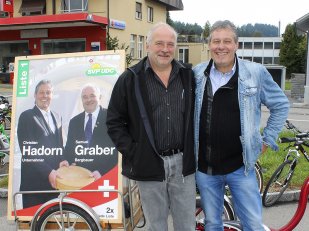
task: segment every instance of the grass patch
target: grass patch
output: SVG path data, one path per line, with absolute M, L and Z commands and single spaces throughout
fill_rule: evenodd
M 289 144 L 287 143 L 283 144 L 279 143 L 279 150 L 276 152 L 270 149 L 267 150 L 264 154 L 260 156 L 259 160 L 262 167 L 263 174 L 264 188 L 268 182 L 270 178 L 274 172 L 284 160 L 287 153 Z M 299 157 L 298 162 L 294 174 L 290 183 L 290 188 L 296 189 L 295 188 L 299 189 L 302 185 L 304 181 L 309 175 L 309 163 L 301 153 L 300 159 Z M 294 136 L 293 132 L 285 130 L 283 130 L 279 135 L 279 137 L 294 137 Z M 304 147 L 308 154 L 309 148 L 305 147 Z
M 285 90 L 291 90 L 291 80 L 290 79 L 286 79 L 285 82 Z
M 3 176 L 5 177 L 0 177 L 0 188 L 7 188 L 8 186 L 8 176 Z

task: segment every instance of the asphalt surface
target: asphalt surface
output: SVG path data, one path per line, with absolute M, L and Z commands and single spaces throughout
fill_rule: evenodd
M 282 196 L 281 203 L 278 204 L 269 208 L 264 208 L 264 223 L 273 228 L 277 228 L 281 227 L 291 219 L 293 215 L 297 208 L 297 202 L 299 195 L 299 190 L 286 192 L 284 196 Z M 285 92 L 289 99 L 291 104 L 289 118 L 297 127 L 301 127 L 304 131 L 305 130 L 309 131 L 309 105 L 303 103 L 301 99 L 294 99 L 290 97 L 290 91 Z M 7 202 L 6 193 L 0 189 L 0 230 L 10 231 L 17 230 L 16 225 L 14 221 L 8 221 L 6 215 L 7 206 Z M 12 85 L 6 84 L 0 84 L 0 95 L 3 95 L 11 97 L 12 95 Z M 305 231 L 309 230 L 309 219 L 303 219 L 294 231 Z M 267 117 L 268 109 L 264 107 L 262 110 L 262 115 Z M 305 213 L 304 218 L 309 218 L 309 213 L 308 208 Z M 141 231 L 146 230 L 146 227 L 142 228 L 137 228 L 134 230 Z M 171 218 L 170 220 L 169 224 L 171 228 L 170 230 L 173 231 Z

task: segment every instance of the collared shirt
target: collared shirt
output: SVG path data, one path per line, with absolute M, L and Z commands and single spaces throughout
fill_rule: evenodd
M 210 77 L 212 86 L 212 90 L 213 94 L 214 95 L 217 90 L 221 87 L 227 84 L 230 79 L 231 79 L 234 74 L 236 69 L 236 64 L 234 60 L 234 64 L 231 71 L 226 73 L 223 73 L 217 70 L 213 62 L 210 72 Z
M 98 105 L 94 112 L 90 113 L 85 112 L 84 126 L 84 130 L 85 128 L 87 123 L 89 119 L 88 113 L 89 114 L 93 115 L 92 116 L 92 132 L 96 124 L 96 120 L 97 120 L 100 109 L 100 108 Z
M 184 91 L 181 79 L 179 75 L 179 66 L 174 62 L 172 62 L 172 69 L 167 87 L 165 87 L 160 78 L 156 75 L 152 69 L 148 59 L 145 63 L 146 77 L 145 75 L 146 81 L 147 90 L 152 110 L 152 116 L 154 123 L 154 134 L 156 145 L 159 151 L 163 151 L 169 149 L 183 149 L 184 114 L 185 101 L 184 100 Z
M 52 112 L 48 109 L 47 111 L 43 110 L 38 107 L 38 108 L 41 112 L 43 115 L 46 122 L 49 126 L 53 133 L 55 133 L 56 127 L 53 120 L 51 113 Z

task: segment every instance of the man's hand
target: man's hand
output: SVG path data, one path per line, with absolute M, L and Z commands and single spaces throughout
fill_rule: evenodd
M 59 163 L 59 168 L 63 167 L 64 166 L 68 167 L 69 166 L 69 162 L 66 160 L 62 161 Z
M 262 154 L 265 153 L 268 148 L 268 146 L 267 145 L 263 143 L 262 148 Z
M 101 178 L 101 175 L 97 170 L 92 172 L 91 177 L 94 177 L 95 180 L 99 180 L 97 179 Z
M 52 170 L 50 173 L 48 178 L 50 183 L 52 187 L 52 188 L 56 189 L 56 179 L 57 177 L 62 178 L 58 173 L 56 170 Z

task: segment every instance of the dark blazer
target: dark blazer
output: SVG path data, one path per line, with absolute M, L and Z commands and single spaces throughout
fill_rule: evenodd
M 86 168 L 91 171 L 99 171 L 101 175 L 103 175 L 113 168 L 117 164 L 118 160 L 118 152 L 115 147 L 115 146 L 110 138 L 107 133 L 106 120 L 106 110 L 101 107 L 93 130 L 93 134 L 89 146 L 86 140 L 84 130 L 84 126 L 85 112 L 80 113 L 71 119 L 69 124 L 67 140 L 65 147 L 65 159 L 69 161 L 69 164 L 74 163 L 79 166 Z M 88 151 L 87 148 L 91 148 Z M 105 154 L 104 151 L 104 147 L 105 149 Z M 94 151 L 95 153 L 91 152 Z
M 52 117 L 56 128 L 55 133 L 52 132 L 44 118 L 44 117 L 40 110 L 35 106 L 34 108 L 24 111 L 19 118 L 17 132 L 18 141 L 22 156 L 21 165 L 21 180 L 20 191 L 34 191 L 53 190 L 49 182 L 48 177 L 51 171 L 59 167 L 59 163 L 62 159 L 63 151 L 62 130 L 61 117 L 54 112 L 51 112 Z M 56 195 L 48 194 L 35 194 L 31 195 L 23 194 L 23 208 L 27 207 L 37 205 L 45 202 L 50 199 L 55 198 Z M 57 148 L 55 152 L 50 152 L 52 148 Z M 45 154 L 41 154 L 45 149 Z M 29 155 L 31 149 L 31 155 Z

